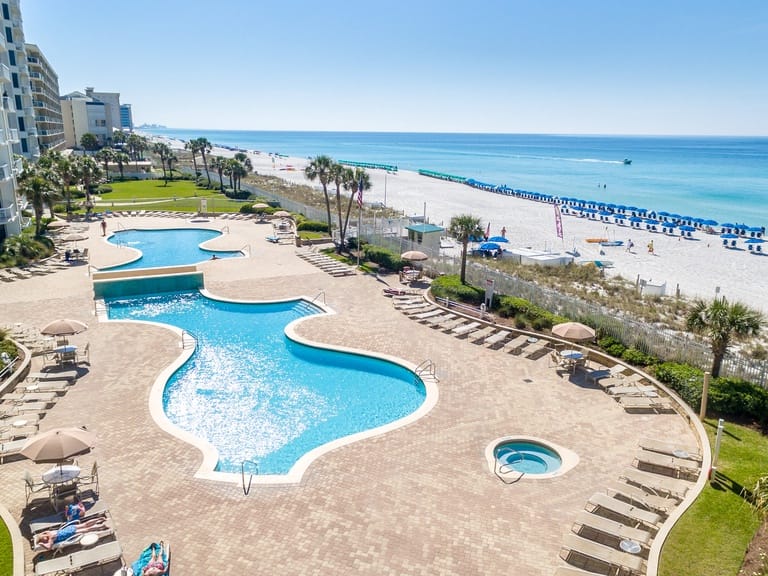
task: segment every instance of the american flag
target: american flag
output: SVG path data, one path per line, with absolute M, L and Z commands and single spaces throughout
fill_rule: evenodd
M 359 208 L 363 208 L 363 180 L 362 175 L 359 180 L 358 186 L 357 203 Z
M 557 231 L 557 235 L 561 240 L 563 237 L 563 231 L 561 214 L 560 209 L 558 204 L 554 204 L 556 229 Z

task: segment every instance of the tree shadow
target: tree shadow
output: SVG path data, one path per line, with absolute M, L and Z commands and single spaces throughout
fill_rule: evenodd
M 723 434 L 724 434 L 736 440 L 741 442 L 743 440 L 738 436 L 737 436 L 731 432 L 729 432 L 724 426 L 723 430 Z M 702 425 L 707 426 L 716 430 L 717 428 L 717 424 L 706 421 L 704 421 Z
M 731 478 L 727 475 L 719 471 L 713 471 L 712 476 L 710 479 L 710 485 L 713 489 L 721 491 L 730 491 L 750 504 L 753 500 L 753 492 Z

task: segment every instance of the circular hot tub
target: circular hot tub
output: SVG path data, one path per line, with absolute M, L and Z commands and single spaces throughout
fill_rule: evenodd
M 497 439 L 490 443 L 486 449 L 486 455 L 491 471 L 504 480 L 509 479 L 517 480 L 523 478 L 552 478 L 563 474 L 575 466 L 578 462 L 578 456 L 572 451 L 541 439 L 524 436 L 511 436 Z

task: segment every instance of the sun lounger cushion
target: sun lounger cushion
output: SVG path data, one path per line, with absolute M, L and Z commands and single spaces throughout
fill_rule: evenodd
M 80 550 L 68 555 L 58 557 L 48 560 L 44 560 L 37 563 L 35 567 L 35 574 L 40 576 L 60 572 L 70 573 L 78 571 L 86 567 L 93 566 L 106 563 L 120 558 L 122 554 L 122 550 L 119 542 L 113 541 L 93 548 Z

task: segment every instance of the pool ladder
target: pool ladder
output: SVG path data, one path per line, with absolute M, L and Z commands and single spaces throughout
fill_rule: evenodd
M 423 380 L 426 378 L 430 379 L 435 382 L 439 382 L 439 379 L 436 375 L 436 366 L 434 362 L 430 359 L 426 359 L 419 364 L 414 371 L 419 378 Z
M 191 333 L 185 330 L 182 330 L 181 337 L 181 343 L 182 349 L 195 348 L 197 344 L 197 338 Z
M 251 464 L 255 469 L 257 475 L 259 474 L 258 467 L 258 463 L 254 461 L 248 460 L 244 460 L 241 464 L 241 479 L 243 492 L 246 497 L 250 491 L 252 482 L 253 474 L 249 474 L 247 485 L 246 486 L 245 474 L 245 470 L 246 464 Z
M 494 468 L 495 468 L 494 472 L 500 480 L 506 484 L 512 484 L 518 482 L 526 474 L 514 469 L 511 465 L 505 464 L 500 464 L 497 456 L 494 459 L 495 464 Z M 521 463 L 524 459 L 524 454 L 511 448 L 510 451 L 519 456 Z M 510 479 L 507 475 L 513 473 L 517 473 L 516 477 Z

